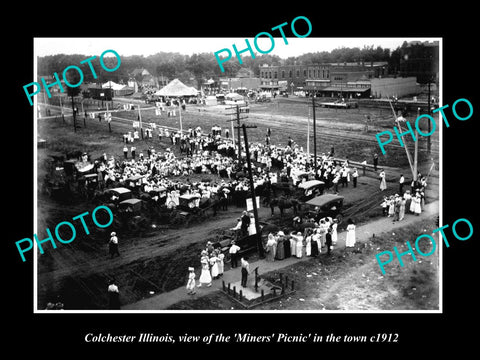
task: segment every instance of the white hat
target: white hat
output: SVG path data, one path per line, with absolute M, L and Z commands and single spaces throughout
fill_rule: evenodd
M 188 270 L 190 271 L 194 271 L 194 268 L 193 267 L 189 267 Z
M 115 236 L 116 234 L 117 233 L 113 232 L 112 231 L 111 236 Z

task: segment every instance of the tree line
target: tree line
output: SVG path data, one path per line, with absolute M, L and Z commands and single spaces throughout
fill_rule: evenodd
M 390 74 L 396 74 L 400 66 L 401 51 L 400 47 L 392 51 L 387 48 L 368 46 L 361 48 L 356 47 L 352 48 L 342 47 L 331 51 L 313 52 L 285 59 L 269 54 L 257 54 L 253 60 L 250 56 L 244 56 L 240 65 L 238 61 L 229 61 L 223 64 L 226 72 L 222 73 L 214 56 L 210 53 L 201 53 L 189 55 L 169 52 L 162 52 L 147 56 L 140 55 L 124 56 L 120 54 L 122 63 L 119 69 L 114 72 L 107 72 L 97 66 L 97 77 L 95 80 L 86 63 L 81 66 L 80 62 L 89 56 L 77 54 L 72 55 L 60 54 L 38 57 L 37 66 L 39 76 L 51 76 L 55 71 L 60 75 L 67 66 L 74 65 L 81 67 L 85 77 L 84 82 L 92 82 L 103 83 L 110 80 L 119 83 L 126 83 L 135 69 L 143 68 L 148 70 L 151 75 L 158 77 L 164 76 L 170 80 L 176 78 L 187 84 L 199 85 L 209 78 L 217 79 L 221 77 L 235 77 L 240 68 L 245 68 L 251 70 L 255 76 L 259 76 L 260 66 L 265 64 L 270 65 L 304 65 L 324 63 L 365 62 L 387 61 Z

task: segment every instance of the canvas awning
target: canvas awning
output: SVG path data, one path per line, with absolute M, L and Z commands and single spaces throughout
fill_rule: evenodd
M 162 96 L 174 97 L 187 96 L 197 96 L 198 91 L 192 87 L 187 86 L 177 79 L 174 79 L 168 84 L 164 87 L 155 93 L 155 95 Z

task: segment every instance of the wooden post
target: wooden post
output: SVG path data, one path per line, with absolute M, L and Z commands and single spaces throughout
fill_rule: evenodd
M 292 279 L 291 284 L 291 289 L 293 292 L 294 288 L 294 282 Z
M 239 300 L 241 300 L 243 296 L 243 293 L 241 289 L 239 291 Z
M 230 296 L 231 292 L 230 283 L 228 283 L 227 291 Z
M 282 282 L 282 287 L 281 294 L 283 295 L 285 292 L 285 286 Z
M 276 296 L 276 289 L 274 286 L 273 291 L 273 295 Z
M 236 297 L 236 286 L 234 286 L 233 289 L 233 296 Z
M 261 293 L 261 300 L 263 303 L 264 299 L 264 291 L 262 288 Z
M 223 279 L 222 281 L 222 288 L 224 292 L 226 288 L 225 284 L 225 282 Z

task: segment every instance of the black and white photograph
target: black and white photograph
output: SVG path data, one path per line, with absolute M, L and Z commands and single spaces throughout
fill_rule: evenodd
M 111 356 L 181 356 L 248 357 L 300 355 L 309 356 L 386 356 L 403 352 L 415 358 L 457 348 L 467 351 L 476 343 L 476 331 L 466 327 L 474 319 L 478 229 L 476 157 L 478 101 L 476 75 L 475 11 L 465 4 L 377 3 L 274 3 L 268 4 L 228 3 L 56 4 L 51 1 L 6 14 L 17 22 L 4 21 L 4 98 L 2 176 L 5 241 L 6 346 L 18 352 L 31 346 L 36 356 L 63 357 L 66 351 L 91 357 L 104 350 Z
M 63 310 L 68 311 L 305 311 L 322 312 L 441 311 L 441 262 L 436 249 L 439 237 L 441 170 L 440 151 L 441 107 L 441 38 L 343 38 L 275 37 L 264 35 L 252 41 L 240 38 L 34 38 L 37 80 L 24 90 L 34 102 L 36 122 L 36 209 L 39 246 L 35 251 L 37 311 Z M 23 252 L 29 241 L 17 245 Z

